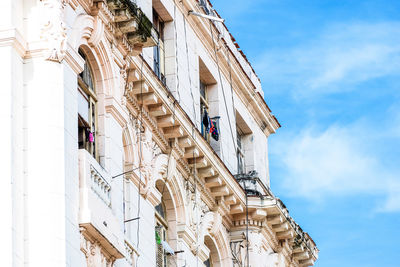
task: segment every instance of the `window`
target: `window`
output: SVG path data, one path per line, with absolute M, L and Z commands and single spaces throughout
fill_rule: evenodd
M 154 60 L 154 71 L 156 74 L 164 84 L 165 85 L 166 84 L 165 73 L 165 60 L 164 39 L 164 29 L 165 25 L 163 20 L 162 19 L 154 9 L 153 10 L 153 24 L 155 29 L 157 30 L 158 34 L 157 46 L 154 46 L 153 56 Z
M 245 162 L 244 161 L 244 153 L 242 145 L 243 134 L 239 128 L 237 126 L 237 174 L 241 174 L 245 172 L 244 167 Z
M 93 78 L 93 73 L 89 64 L 86 56 L 80 48 L 79 53 L 85 61 L 84 68 L 83 72 L 78 76 L 78 143 L 79 149 L 86 149 L 92 156 L 98 160 L 96 148 L 96 141 L 97 119 L 97 99 L 96 92 L 94 87 Z
M 167 241 L 167 225 L 165 208 L 163 204 L 164 203 L 161 203 L 155 207 L 156 224 L 155 228 L 156 242 L 156 266 L 159 267 L 166 267 L 168 266 L 167 255 L 162 243 Z
M 200 127 L 199 129 L 203 137 L 212 145 L 215 150 L 220 150 L 215 148 L 220 145 L 218 142 L 214 142 L 210 139 L 219 140 L 219 131 L 218 100 L 218 86 L 216 81 L 202 59 L 199 56 L 199 102 L 195 101 L 200 104 Z
M 241 113 L 236 110 L 236 146 L 237 168 L 237 174 L 242 174 L 254 170 L 254 160 L 256 156 L 254 147 L 253 138 L 253 133 L 249 126 L 250 118 L 244 119 Z
M 199 6 L 203 8 L 204 12 L 208 15 L 210 15 L 210 10 L 209 10 L 207 5 L 206 0 L 199 0 Z

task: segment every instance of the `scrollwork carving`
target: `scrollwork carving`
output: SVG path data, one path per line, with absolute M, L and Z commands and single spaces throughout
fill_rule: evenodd
M 67 35 L 65 23 L 63 21 L 64 13 L 64 9 L 68 2 L 65 0 L 61 1 L 57 0 L 41 0 L 40 2 L 42 14 L 42 20 L 43 18 L 41 33 L 41 39 L 47 42 L 47 51 L 46 59 L 51 61 L 60 62 L 64 59 L 66 52 L 67 45 L 66 43 Z
M 113 263 L 115 260 L 114 258 L 109 256 L 105 253 L 103 251 L 100 243 L 99 242 L 86 237 L 85 235 L 81 234 L 81 250 L 84 254 L 86 258 L 87 267 L 112 267 Z
M 168 163 L 168 157 L 166 154 L 162 154 L 161 150 L 157 144 L 153 141 L 152 137 L 152 133 L 150 129 L 146 128 L 143 133 L 137 134 L 137 143 L 139 147 L 138 149 L 139 153 L 138 157 L 139 161 L 139 167 L 141 178 L 141 194 L 146 198 L 153 187 L 156 179 L 160 178 L 167 173 Z M 140 127 L 138 127 L 140 132 Z

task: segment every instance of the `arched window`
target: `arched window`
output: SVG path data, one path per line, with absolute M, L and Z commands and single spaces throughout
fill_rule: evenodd
M 97 100 L 96 91 L 94 85 L 94 80 L 93 73 L 88 61 L 86 54 L 79 48 L 79 53 L 85 61 L 84 68 L 83 72 L 79 74 L 78 79 L 78 141 L 79 149 L 86 149 L 92 156 L 98 160 L 98 156 L 96 144 L 97 116 Z
M 209 251 L 208 259 L 207 259 L 203 262 L 204 266 L 205 267 L 216 267 L 221 266 L 218 250 L 216 245 L 215 241 L 210 238 L 210 236 L 205 236 L 204 243 L 208 249 Z
M 163 202 L 160 203 L 160 204 L 155 207 L 156 227 L 155 225 L 156 245 L 156 266 L 159 267 L 167 267 L 168 265 L 167 253 L 164 248 L 165 245 L 167 241 L 167 233 L 168 227 L 167 223 L 166 210 Z

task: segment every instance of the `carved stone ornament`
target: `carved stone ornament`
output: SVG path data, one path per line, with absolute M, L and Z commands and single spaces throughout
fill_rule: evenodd
M 204 244 L 204 239 L 206 235 L 208 235 L 215 236 L 219 230 L 221 226 L 222 222 L 222 218 L 220 214 L 216 212 L 208 211 L 201 216 L 201 220 L 196 230 L 197 239 L 196 237 L 197 242 L 192 244 L 191 247 L 192 252 L 196 254 L 198 250 L 199 247 L 203 244 Z
M 81 250 L 84 254 L 86 258 L 87 266 L 88 267 L 112 267 L 113 265 L 114 260 L 112 257 L 108 257 L 103 251 L 101 246 L 99 242 L 91 240 L 83 235 L 81 233 Z
M 206 203 L 200 198 L 200 194 L 199 190 L 194 190 L 193 186 L 191 184 L 187 184 L 187 187 L 186 192 L 187 190 L 186 200 L 187 212 L 189 224 L 190 229 L 194 232 L 198 232 L 199 223 L 207 212 L 209 212 L 209 209 Z
M 120 87 L 121 87 L 123 91 L 125 91 L 127 76 L 128 68 L 128 64 L 124 64 L 124 65 L 120 70 Z
M 66 41 L 67 39 L 67 33 L 65 24 L 63 21 L 64 13 L 64 9 L 68 2 L 67 0 L 41 0 L 40 2 L 42 18 L 43 19 L 41 33 L 41 39 L 47 42 L 47 50 L 46 59 L 51 61 L 60 62 L 64 59 L 66 53 L 67 45 Z
M 245 257 L 245 253 L 244 244 L 243 246 L 244 241 L 242 240 L 239 240 L 235 241 L 231 241 L 230 243 L 230 247 L 232 255 L 232 259 L 234 267 L 238 267 L 242 266 L 243 260 Z
M 146 128 L 144 133 L 137 134 L 137 144 L 139 144 L 139 148 L 140 154 L 138 155 L 139 163 L 139 167 L 141 178 L 141 193 L 145 198 L 150 193 L 151 189 L 154 189 L 154 183 L 158 176 L 166 174 L 168 165 L 168 157 L 166 154 L 162 154 L 161 150 L 157 144 L 152 140 L 152 133 L 150 129 Z

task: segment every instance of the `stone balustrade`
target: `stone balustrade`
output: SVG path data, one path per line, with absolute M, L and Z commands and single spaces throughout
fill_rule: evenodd
M 104 202 L 109 208 L 111 205 L 111 200 L 110 195 L 111 187 L 109 183 L 106 180 L 100 173 L 97 169 L 100 169 L 98 165 L 96 170 L 96 168 L 91 163 L 90 168 L 90 175 L 91 189 L 98 195 L 100 199 L 104 201 Z

